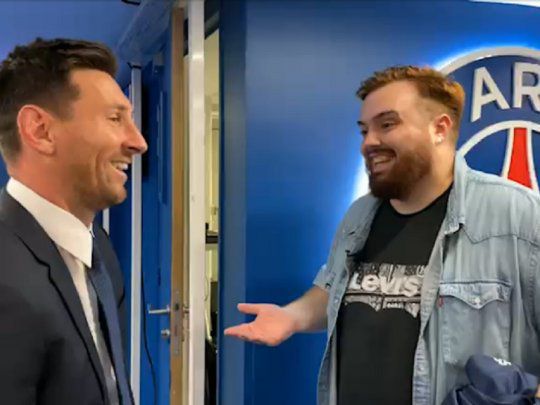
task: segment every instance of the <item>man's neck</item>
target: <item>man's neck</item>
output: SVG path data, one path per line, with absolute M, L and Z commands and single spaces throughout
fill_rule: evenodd
M 20 173 L 12 172 L 10 176 L 32 190 L 46 200 L 64 210 L 70 213 L 80 220 L 85 226 L 90 227 L 95 217 L 95 213 L 82 207 L 82 204 L 78 204 L 73 198 L 69 198 L 66 191 L 61 184 L 53 180 L 49 180 L 45 183 L 41 180 L 43 177 L 21 175 Z

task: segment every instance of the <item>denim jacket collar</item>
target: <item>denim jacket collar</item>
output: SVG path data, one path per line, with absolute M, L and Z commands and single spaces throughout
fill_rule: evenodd
M 465 202 L 468 179 L 470 175 L 470 171 L 463 156 L 457 154 L 455 159 L 454 168 L 454 177 L 452 189 L 449 196 L 447 211 L 445 219 L 445 226 L 444 231 L 445 235 L 451 234 L 457 232 L 461 225 L 466 225 L 466 206 Z

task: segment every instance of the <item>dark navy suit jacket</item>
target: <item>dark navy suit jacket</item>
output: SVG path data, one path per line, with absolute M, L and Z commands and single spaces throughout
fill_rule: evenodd
M 80 300 L 69 271 L 55 245 L 29 212 L 25 209 L 3 189 L 0 193 L 0 403 L 8 405 L 27 405 L 31 404 L 48 405 L 107 405 L 105 378 L 98 355 Z M 101 227 L 94 227 L 97 242 L 112 281 L 121 319 L 125 319 L 123 278 L 117 258 L 107 235 Z M 125 326 L 122 322 L 121 329 L 125 336 Z

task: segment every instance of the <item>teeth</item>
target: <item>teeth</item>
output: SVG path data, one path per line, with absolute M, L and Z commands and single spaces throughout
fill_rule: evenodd
M 123 171 L 127 170 L 129 167 L 129 165 L 127 163 L 117 162 L 112 164 L 117 169 Z
M 388 161 L 391 159 L 389 158 L 390 157 L 380 156 L 372 159 L 372 163 L 375 164 L 383 163 Z

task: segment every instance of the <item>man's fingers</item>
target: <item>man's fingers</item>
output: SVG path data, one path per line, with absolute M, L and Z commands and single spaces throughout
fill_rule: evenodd
M 260 304 L 256 304 L 240 303 L 237 307 L 239 311 L 245 314 L 257 315 L 259 313 L 261 306 Z
M 223 331 L 226 336 L 233 336 L 239 338 L 250 340 L 252 333 L 250 329 L 248 324 L 243 324 L 239 325 L 227 328 Z
M 279 341 L 266 338 L 258 334 L 253 331 L 250 324 L 246 323 L 247 324 L 243 324 L 227 328 L 223 331 L 226 336 L 231 336 L 239 339 L 253 343 L 270 346 L 275 346 L 280 343 Z

